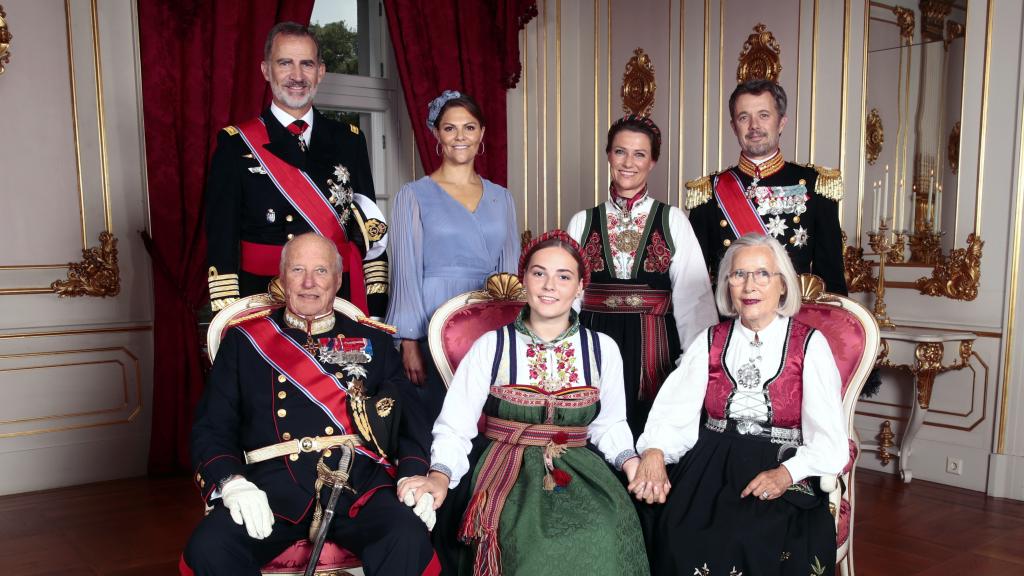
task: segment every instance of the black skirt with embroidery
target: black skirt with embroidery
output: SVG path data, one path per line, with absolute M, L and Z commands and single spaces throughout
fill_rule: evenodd
M 809 478 L 790 487 L 782 498 L 764 501 L 753 495 L 740 499 L 741 492 L 758 473 L 775 468 L 795 451 L 793 447 L 783 447 L 765 439 L 708 430 L 702 426 L 697 443 L 670 472 L 671 490 L 654 532 L 654 573 L 660 575 L 693 574 L 699 576 L 798 576 L 834 575 L 836 539 L 834 521 L 829 511 L 827 497 L 818 486 L 818 478 Z

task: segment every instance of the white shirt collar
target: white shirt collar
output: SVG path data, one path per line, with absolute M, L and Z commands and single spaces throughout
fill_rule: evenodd
M 282 109 L 272 102 L 270 106 L 270 110 L 274 116 L 282 125 L 286 127 L 293 123 L 297 119 L 287 112 Z M 311 107 L 300 119 L 306 122 L 307 126 L 305 132 L 301 135 L 308 145 L 311 132 L 314 116 L 313 108 Z
M 788 319 L 780 315 L 776 316 L 769 325 L 757 333 L 759 341 L 773 340 L 782 338 L 785 328 L 788 324 Z M 741 321 L 737 318 L 736 323 L 741 335 L 749 341 L 753 341 L 755 336 L 755 332 L 743 325 Z

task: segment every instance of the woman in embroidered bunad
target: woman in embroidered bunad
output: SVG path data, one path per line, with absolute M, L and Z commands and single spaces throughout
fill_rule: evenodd
M 458 294 L 480 289 L 491 274 L 502 272 L 515 273 L 520 251 L 513 200 L 507 189 L 479 176 L 473 167 L 476 156 L 484 153 L 485 118 L 479 106 L 468 94 L 447 90 L 429 103 L 426 122 L 437 140 L 436 151 L 442 159 L 442 165 L 430 175 L 404 185 L 396 196 L 391 222 L 393 243 L 391 247 L 391 296 L 386 322 L 396 327 L 406 375 L 418 387 L 432 423 L 439 412 L 445 395 L 445 386 L 431 359 L 426 342 L 427 329 L 430 318 L 439 306 Z
M 656 527 L 652 563 L 657 574 L 694 574 L 701 576 L 821 575 L 834 573 L 836 535 L 826 496 L 818 489 L 818 476 L 839 473 L 848 462 L 848 441 L 841 403 L 841 380 L 825 336 L 793 318 L 800 306 L 800 284 L 784 248 L 773 238 L 748 233 L 732 243 L 720 263 L 715 297 L 721 314 L 735 318 L 709 328 L 696 339 L 657 396 L 645 430 L 637 445 L 643 458 L 629 489 L 640 499 L 665 504 Z M 665 464 L 677 462 L 669 476 Z
M 623 359 L 628 421 L 635 438 L 641 433 L 655 395 L 685 346 L 703 329 L 717 322 L 710 283 L 700 248 L 689 222 L 681 210 L 649 196 L 647 180 L 660 155 L 661 135 L 657 126 L 647 116 L 629 115 L 614 122 L 608 131 L 606 149 L 611 175 L 610 200 L 574 215 L 566 230 L 579 242 L 591 267 L 593 281 L 583 296 L 580 319 L 584 326 L 609 335 L 619 344 Z
M 564 231 L 557 230 L 539 236 L 525 252 L 519 268 L 528 301 L 517 321 L 479 338 L 459 366 L 434 428 L 430 474 L 401 482 L 398 496 L 411 501 L 430 494 L 437 505 L 444 501 L 433 537 L 446 574 L 511 575 L 568 573 L 612 576 L 649 574 L 639 523 L 628 494 L 607 464 L 615 466 L 631 478 L 638 462 L 626 421 L 620 357 L 614 340 L 581 326 L 571 304 L 587 283 L 588 271 L 577 244 Z M 477 423 L 481 413 L 487 414 L 485 432 L 478 436 Z M 446 515 L 453 520 L 445 527 Z

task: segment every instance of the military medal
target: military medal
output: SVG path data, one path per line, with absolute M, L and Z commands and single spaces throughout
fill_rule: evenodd
M 788 225 L 782 217 L 778 216 L 772 216 L 767 223 L 766 227 L 768 232 L 774 237 L 778 237 L 784 235 Z
M 809 233 L 803 226 L 799 226 L 795 231 L 793 237 L 792 235 L 791 242 L 797 247 L 801 247 L 805 246 L 808 242 L 809 238 Z
M 268 209 L 266 213 L 266 221 L 269 223 L 274 223 L 276 220 L 276 214 L 274 210 L 272 209 Z
M 340 365 L 345 372 L 350 375 L 365 375 L 365 368 L 360 365 L 369 363 L 372 359 L 372 343 L 366 338 L 338 336 L 331 338 L 320 338 L 318 344 L 318 357 L 321 362 Z

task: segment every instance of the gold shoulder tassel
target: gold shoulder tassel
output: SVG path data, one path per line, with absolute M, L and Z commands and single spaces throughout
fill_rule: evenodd
M 687 190 L 687 194 L 685 206 L 686 210 L 691 210 L 708 202 L 712 195 L 712 182 L 711 175 L 702 177 L 694 180 L 687 181 L 685 185 Z
M 815 186 L 815 191 L 820 195 L 838 202 L 842 200 L 844 194 L 844 190 L 840 170 L 819 166 L 813 166 L 818 174 Z

